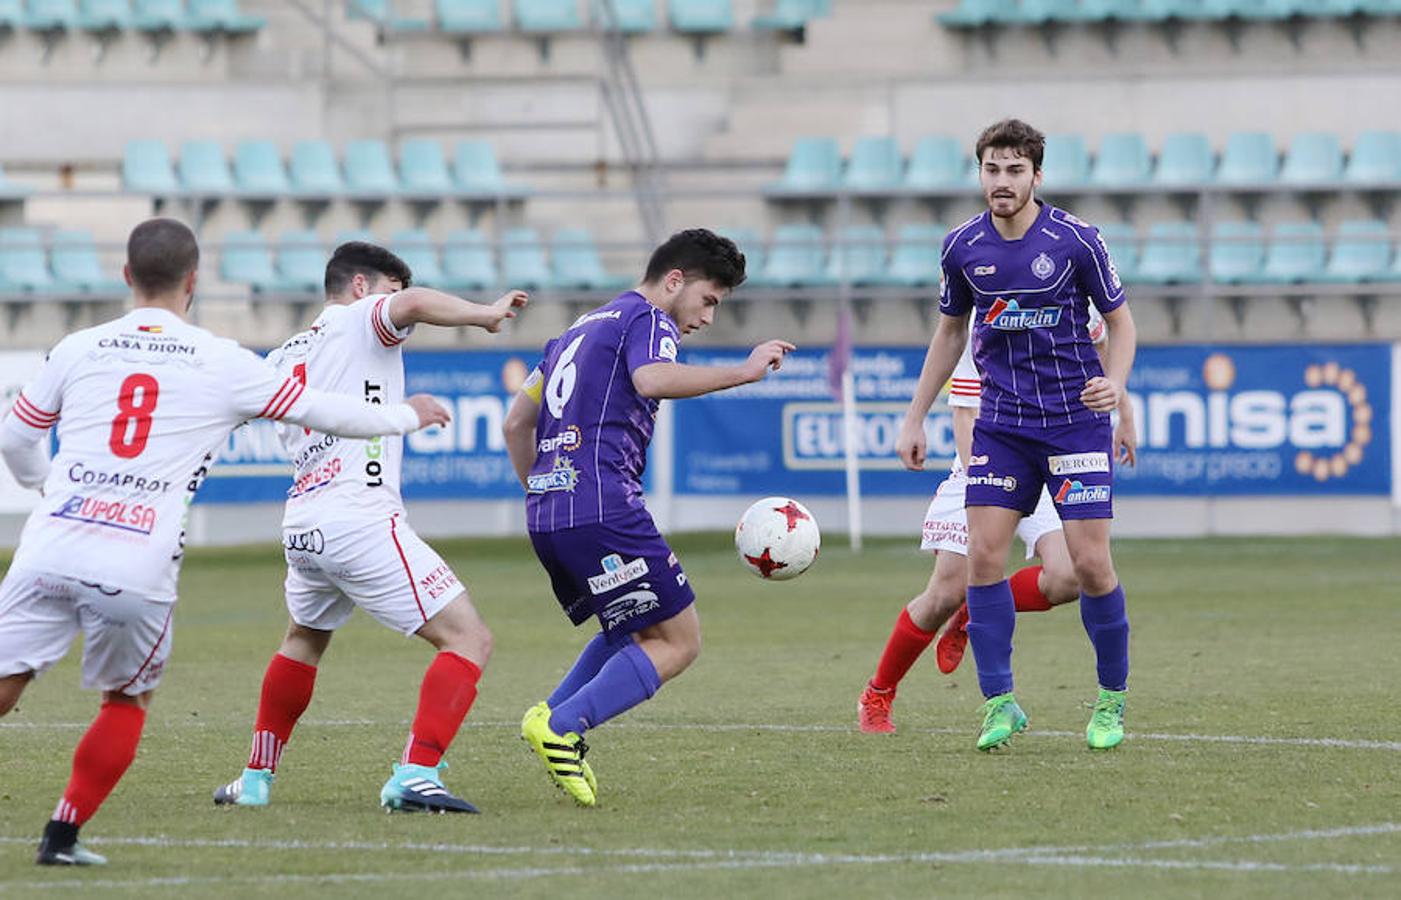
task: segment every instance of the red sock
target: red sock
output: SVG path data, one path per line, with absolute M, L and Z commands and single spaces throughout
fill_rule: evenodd
M 475 663 L 455 653 L 444 651 L 437 654 L 427 670 L 421 686 L 419 704 L 401 762 L 432 767 L 437 766 L 453 739 L 476 697 L 481 670 Z
M 296 723 L 311 702 L 317 668 L 279 653 L 273 656 L 265 673 L 248 764 L 248 768 L 275 770 Z
M 1039 588 L 1038 581 L 1042 570 L 1042 566 L 1027 566 L 1014 573 L 1009 580 L 1017 612 L 1044 611 L 1051 609 L 1052 605 Z
M 134 759 L 144 725 L 145 711 L 135 704 L 108 702 L 101 706 L 99 713 L 76 747 L 70 781 L 52 816 L 54 820 L 80 826 L 92 817 L 116 785 Z
M 887 690 L 895 688 L 913 664 L 935 637 L 935 632 L 927 632 L 919 628 L 911 619 L 907 609 L 902 609 L 894 628 L 881 656 L 875 676 L 870 683 L 878 690 Z

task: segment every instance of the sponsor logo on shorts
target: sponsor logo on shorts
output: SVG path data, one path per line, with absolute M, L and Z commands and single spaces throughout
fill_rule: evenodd
M 325 543 L 324 535 L 320 529 L 313 529 L 305 532 L 284 532 L 283 539 L 284 548 L 288 551 L 313 554 L 318 555 L 324 553 Z
M 1110 472 L 1108 453 L 1102 452 L 1087 452 L 1081 453 L 1060 455 L 1048 457 L 1049 470 L 1052 475 L 1070 475 L 1097 472 Z
M 1065 479 L 1053 498 L 1057 504 L 1068 505 L 1076 505 L 1109 502 L 1112 488 L 1108 485 L 1085 485 L 1078 480 L 1074 481 Z
M 429 573 L 418 580 L 419 588 L 427 593 L 429 599 L 437 599 L 459 583 L 457 578 L 446 563 L 439 565 Z
M 527 479 L 527 493 L 536 494 L 561 491 L 573 492 L 578 482 L 578 473 L 569 457 L 556 457 L 553 467 L 549 472 L 529 475 Z
M 979 485 L 999 487 L 1009 493 L 1015 491 L 1018 482 L 1014 476 L 1006 476 L 990 473 L 985 475 L 971 475 L 966 478 L 969 486 Z
M 545 454 L 560 451 L 572 452 L 578 449 L 582 444 L 582 434 L 577 425 L 570 425 L 561 433 L 553 437 L 542 438 L 537 445 L 538 453 Z
M 967 528 L 965 523 L 947 520 L 935 521 L 926 520 L 923 527 L 922 536 L 922 543 L 926 546 L 950 543 L 966 548 L 968 544 Z
M 109 501 L 91 497 L 75 496 L 65 502 L 62 507 L 50 514 L 51 517 L 150 536 L 156 526 L 157 512 L 154 507 L 138 503 L 130 503 L 123 501 Z
M 676 575 L 676 582 L 678 586 L 685 586 L 688 581 L 688 576 L 683 572 Z
M 997 298 L 986 313 L 983 322 L 995 329 L 1005 331 L 1021 331 L 1033 329 L 1044 329 L 1056 327 L 1060 321 L 1062 310 L 1061 306 L 1035 307 L 1023 310 L 1016 301 Z
M 603 570 L 602 574 L 589 577 L 587 581 L 591 592 L 595 596 L 609 592 L 640 578 L 649 573 L 649 565 L 645 558 L 637 558 L 625 563 L 619 554 L 610 554 L 599 561 Z
M 638 584 L 638 589 L 616 598 L 608 603 L 599 614 L 605 629 L 609 629 L 658 609 L 661 605 L 659 596 L 650 589 L 651 585 L 646 582 Z
M 989 460 L 989 456 L 985 455 L 974 455 L 970 456 L 968 464 L 970 468 L 976 466 L 986 465 Z
M 172 483 L 166 480 L 123 472 L 105 472 L 87 468 L 82 462 L 72 464 L 68 471 L 68 478 L 75 483 L 91 486 L 102 486 L 127 489 L 134 492 L 165 493 Z

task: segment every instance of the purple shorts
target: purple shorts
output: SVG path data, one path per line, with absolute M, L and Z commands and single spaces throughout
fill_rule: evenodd
M 636 631 L 675 616 L 696 600 L 683 569 L 645 510 L 637 510 L 626 519 L 550 532 L 529 533 L 536 554 L 549 575 L 558 602 L 575 626 L 596 616 L 609 642 L 623 641 Z
M 1013 427 L 988 423 L 980 419 L 975 424 L 967 477 L 966 506 L 997 506 L 1029 514 L 1035 509 L 1044 483 L 1062 520 L 1113 518 L 1112 492 L 1113 472 L 1111 424 L 1105 419 L 1047 428 Z

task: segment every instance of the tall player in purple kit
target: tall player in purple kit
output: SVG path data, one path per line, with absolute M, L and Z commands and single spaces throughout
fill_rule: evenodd
M 988 127 L 978 139 L 975 153 L 988 210 L 951 231 L 943 241 L 940 316 L 896 449 L 907 468 L 921 470 L 927 450 L 923 424 L 936 394 L 950 376 L 965 343 L 972 312 L 974 357 L 982 374 L 982 402 L 969 460 L 966 497 L 969 537 L 968 635 L 986 702 L 978 750 L 1002 746 L 1028 723 L 1014 697 L 1011 661 L 1015 606 L 1003 568 L 1020 518 L 1032 512 L 1044 484 L 1054 499 L 1079 584 L 1081 617 L 1095 650 L 1100 691 L 1086 733 L 1091 749 L 1110 749 L 1122 742 L 1129 636 L 1124 594 L 1112 563 L 1108 541 L 1112 514 L 1112 434 L 1109 413 L 1118 404 L 1132 366 L 1137 336 L 1118 276 L 1098 229 L 1037 199 L 1045 137 L 1029 124 L 1011 118 Z M 1101 312 L 1113 336 L 1102 367 L 1088 331 L 1090 302 Z
M 644 507 L 641 478 L 660 400 L 698 396 L 763 379 L 795 346 L 779 339 L 758 344 L 741 366 L 692 366 L 676 362 L 680 337 L 711 325 L 720 301 L 745 279 L 745 259 L 732 242 L 703 228 L 678 232 L 652 252 L 641 285 L 577 319 L 562 335 L 546 344 L 542 360 L 512 404 L 504 426 L 509 457 L 527 490 L 527 525 L 535 552 L 548 573 L 559 604 L 576 626 L 596 616 L 601 627 L 549 698 L 526 711 L 521 734 L 541 758 L 552 780 L 582 806 L 595 805 L 598 785 L 585 758 L 584 733 L 644 701 L 693 662 L 700 650 L 700 627 L 688 578 Z

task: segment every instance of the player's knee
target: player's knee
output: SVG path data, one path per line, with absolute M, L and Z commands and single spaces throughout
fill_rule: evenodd
M 1051 605 L 1058 605 L 1074 601 L 1079 597 L 1080 585 L 1073 568 L 1058 567 L 1054 568 L 1044 567 L 1041 576 L 1041 590 Z
M 25 687 L 32 678 L 32 673 L 24 673 L 0 678 L 0 718 L 9 713 L 17 704 Z
M 1077 555 L 1074 567 L 1080 590 L 1091 596 L 1100 596 L 1112 590 L 1117 582 L 1117 577 L 1108 553 L 1096 553 Z

